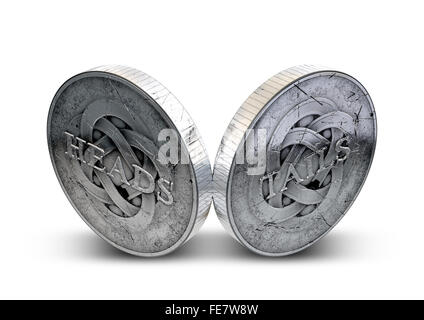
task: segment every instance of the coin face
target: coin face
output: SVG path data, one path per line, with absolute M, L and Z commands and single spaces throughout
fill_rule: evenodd
M 376 143 L 376 117 L 372 102 L 366 90 L 357 80 L 341 72 L 310 66 L 299 66 L 279 73 L 260 86 L 244 103 L 231 122 L 221 143 L 214 169 L 214 181 L 215 189 L 214 202 L 218 216 L 226 228 L 245 246 L 257 253 L 272 256 L 286 255 L 297 252 L 311 245 L 327 233 L 342 218 L 357 196 L 369 171 Z
M 187 240 L 200 226 L 206 218 L 211 200 L 210 190 L 211 172 L 209 162 L 197 129 L 188 114 L 174 96 L 156 80 L 137 70 L 116 66 L 105 66 L 77 75 L 66 82 L 56 94 L 51 105 L 48 120 L 48 144 L 53 165 L 62 187 L 70 201 L 83 219 L 99 236 L 120 249 L 133 254 L 144 256 L 162 255 L 170 252 Z

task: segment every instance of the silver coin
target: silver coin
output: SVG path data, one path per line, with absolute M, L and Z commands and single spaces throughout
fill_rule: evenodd
M 53 98 L 48 117 L 48 144 L 52 162 L 59 181 L 69 200 L 85 222 L 100 236 L 115 247 L 132 254 L 143 256 L 155 256 L 167 254 L 185 242 L 198 230 L 205 220 L 211 204 L 211 170 L 209 161 L 199 133 L 191 118 L 174 96 L 156 80 L 144 73 L 133 69 L 119 66 L 104 66 L 76 75 L 64 83 Z
M 272 77 L 251 94 L 238 111 L 229 125 L 220 145 L 214 167 L 214 202 L 217 214 L 224 227 L 241 243 L 256 253 L 269 256 L 280 256 L 295 253 L 310 246 L 332 229 L 344 215 L 358 195 L 370 168 L 376 144 L 376 116 L 371 98 L 363 86 L 352 77 L 344 73 L 325 68 L 303 65 L 286 70 Z

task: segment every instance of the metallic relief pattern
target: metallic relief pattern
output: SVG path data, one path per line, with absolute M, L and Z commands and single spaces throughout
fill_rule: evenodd
M 66 144 L 66 155 L 73 164 L 72 168 L 79 182 L 86 191 L 98 201 L 102 203 L 114 214 L 124 218 L 137 217 L 141 225 L 147 226 L 151 221 L 155 212 L 155 204 L 160 201 L 169 206 L 173 203 L 171 174 L 168 168 L 157 160 L 158 148 L 153 141 L 142 118 L 130 111 L 125 105 L 118 101 L 102 99 L 93 102 L 79 115 L 72 120 L 71 127 L 80 129 L 78 135 L 68 132 L 63 133 Z
M 268 207 L 265 214 L 260 217 L 267 222 L 282 222 L 294 217 L 311 214 L 326 197 L 336 197 L 343 175 L 343 165 L 350 154 L 355 128 L 354 119 L 346 113 L 338 110 L 334 103 L 328 99 L 315 97 L 301 103 L 281 119 L 273 134 L 267 149 L 267 172 L 261 180 L 262 193 Z

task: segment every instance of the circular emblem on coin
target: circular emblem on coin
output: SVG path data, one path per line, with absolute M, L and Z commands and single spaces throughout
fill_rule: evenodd
M 279 73 L 260 86 L 245 102 L 233 118 L 225 134 L 218 152 L 214 168 L 215 206 L 219 218 L 228 231 L 247 247 L 257 253 L 272 256 L 286 255 L 297 252 L 311 245 L 327 233 L 344 215 L 360 191 L 372 162 L 376 140 L 376 118 L 373 104 L 365 88 L 356 80 L 345 73 L 312 66 L 298 66 Z
M 182 244 L 200 228 L 207 216 L 211 200 L 210 184 L 211 180 L 210 164 L 198 131 L 191 118 L 173 95 L 157 81 L 140 71 L 119 66 L 107 66 L 94 69 L 71 78 L 57 92 L 51 105 L 48 120 L 48 144 L 53 165 L 61 185 L 67 196 L 84 221 L 101 237 L 121 250 L 141 256 L 154 256 L 169 253 Z

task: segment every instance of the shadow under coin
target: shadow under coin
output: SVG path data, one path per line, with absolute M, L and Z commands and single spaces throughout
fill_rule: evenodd
M 361 252 L 355 248 L 360 247 L 360 235 L 334 231 L 310 247 L 296 254 L 284 257 L 266 257 L 255 254 L 240 244 L 224 231 L 202 231 L 187 243 L 170 254 L 161 257 L 151 258 L 144 258 L 131 255 L 117 249 L 106 242 L 91 232 L 86 231 L 78 234 L 69 234 L 59 243 L 68 243 L 71 247 L 66 250 L 67 253 L 80 258 L 106 260 L 125 260 L 135 262 L 140 262 L 157 263 L 167 261 L 210 260 L 219 261 L 240 260 L 273 263 L 277 262 L 281 263 L 285 263 L 305 261 L 312 261 L 335 260 L 351 258 Z

